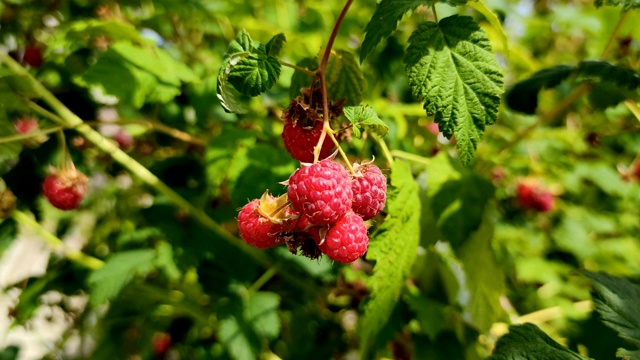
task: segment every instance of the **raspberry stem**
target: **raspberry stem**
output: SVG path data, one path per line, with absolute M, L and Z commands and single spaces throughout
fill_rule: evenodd
M 24 134 L 19 134 L 0 138 L 0 144 L 22 141 L 28 139 L 41 136 L 50 134 L 59 131 L 64 128 L 60 126 L 54 126 L 54 127 L 37 131 L 32 131 L 28 133 Z
M 316 146 L 314 149 L 314 163 L 317 163 L 319 159 L 319 154 L 327 133 L 334 142 L 350 170 L 353 174 L 353 170 L 346 156 L 340 146 L 331 132 L 332 131 L 329 124 L 329 104 L 327 92 L 325 72 L 335 39 L 341 24 L 353 0 L 347 0 L 336 22 L 329 38 L 327 44 L 322 60 L 316 73 L 316 76 L 319 77 L 321 89 L 323 106 L 323 130 Z
M 326 130 L 326 133 L 329 137 L 334 143 L 336 145 L 339 152 L 351 174 L 355 174 L 356 173 L 354 169 L 351 164 L 351 163 L 346 154 L 340 146 L 339 142 L 338 142 L 333 133 L 333 132 L 326 122 L 324 127 L 323 130 L 323 134 Z
M 89 269 L 95 270 L 103 266 L 104 262 L 98 259 L 85 254 L 78 250 L 68 248 L 62 240 L 46 230 L 37 222 L 23 212 L 15 209 L 12 214 L 15 220 L 22 225 L 32 229 L 37 232 L 44 241 L 55 251 L 59 251 L 64 254 L 65 257 L 74 262 Z

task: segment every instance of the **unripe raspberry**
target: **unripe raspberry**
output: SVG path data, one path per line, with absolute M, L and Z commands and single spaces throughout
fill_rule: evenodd
M 240 235 L 246 243 L 258 248 L 268 248 L 278 245 L 281 241 L 277 234 L 283 230 L 283 225 L 273 222 L 259 212 L 260 203 L 261 199 L 255 199 L 244 206 L 238 216 L 238 226 L 240 231 Z
M 331 160 L 325 159 L 315 164 L 304 165 L 291 175 L 288 182 L 288 196 L 295 211 L 299 212 L 302 216 L 306 216 L 312 224 L 321 225 L 333 224 L 345 215 L 351 208 L 352 192 L 349 174 L 343 166 Z
M 38 130 L 39 127 L 38 122 L 35 118 L 31 118 L 27 117 L 28 118 L 21 118 L 15 121 L 14 123 L 14 127 L 17 133 L 21 134 L 25 134 Z
M 369 241 L 367 235 L 367 229 L 362 218 L 351 211 L 349 211 L 346 215 L 332 226 L 330 228 L 319 244 L 319 249 L 331 259 L 343 263 L 349 263 L 354 261 L 366 253 Z
M 53 174 L 46 176 L 42 186 L 44 195 L 54 207 L 63 210 L 72 210 L 78 208 L 86 193 L 88 180 L 86 176 L 74 168 L 64 170 L 56 170 Z
M 387 180 L 378 167 L 374 165 L 364 165 L 360 166 L 355 166 L 357 169 L 357 174 L 351 181 L 353 196 L 352 210 L 359 215 L 365 220 L 371 219 L 384 209 L 386 198 Z

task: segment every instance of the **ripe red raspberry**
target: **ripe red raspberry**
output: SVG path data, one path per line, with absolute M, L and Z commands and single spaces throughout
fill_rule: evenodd
M 358 172 L 352 180 L 351 184 L 353 195 L 353 200 L 352 207 L 353 211 L 365 220 L 371 219 L 384 209 L 386 198 L 387 180 L 378 167 L 374 165 L 365 165 L 361 166 L 356 166 Z
M 52 174 L 45 177 L 42 188 L 44 195 L 54 207 L 63 210 L 70 210 L 78 208 L 86 193 L 88 180 L 86 176 L 73 168 L 66 170 L 57 170 Z
M 154 334 L 152 341 L 153 343 L 153 351 L 156 356 L 160 357 L 164 357 L 168 351 L 171 347 L 172 343 L 171 335 L 167 333 L 162 332 Z
M 244 206 L 238 216 L 238 224 L 241 236 L 246 243 L 257 248 L 268 248 L 278 245 L 281 241 L 277 234 L 283 230 L 283 225 L 273 222 L 261 214 L 259 210 L 261 199 L 255 199 Z
M 343 263 L 349 263 L 364 255 L 367 250 L 368 244 L 367 229 L 362 218 L 354 213 L 350 211 L 329 229 L 324 239 L 318 245 L 321 251 L 333 260 Z
M 14 128 L 16 132 L 23 135 L 33 131 L 35 131 L 39 128 L 38 123 L 38 121 L 34 118 L 23 118 L 16 120 L 14 123 Z
M 40 67 L 43 63 L 43 58 L 42 51 L 40 48 L 33 46 L 28 46 L 25 50 L 23 57 L 23 62 L 31 67 L 36 68 Z
M 325 159 L 315 164 L 309 165 L 304 165 L 291 175 L 288 182 L 288 196 L 295 211 L 299 212 L 303 216 L 307 216 L 311 223 L 317 225 L 327 225 L 335 223 L 351 209 L 352 193 L 349 174 L 343 166 L 329 159 Z
M 637 162 L 634 167 L 634 174 L 636 178 L 636 179 L 640 180 L 640 162 Z
M 523 207 L 527 209 L 532 209 L 541 212 L 549 212 L 553 207 L 554 201 L 555 199 L 553 194 L 546 190 L 540 188 L 534 184 L 519 183 L 517 190 L 517 196 L 518 200 Z
M 295 159 L 301 162 L 311 163 L 314 159 L 314 148 L 317 144 L 322 132 L 323 125 L 323 121 L 315 121 L 309 126 L 305 126 L 302 121 L 295 122 L 291 119 L 287 119 L 282 134 L 282 138 L 286 149 L 291 155 Z M 333 148 L 333 142 L 327 137 L 322 145 L 319 157 L 319 159 L 325 159 L 330 155 Z

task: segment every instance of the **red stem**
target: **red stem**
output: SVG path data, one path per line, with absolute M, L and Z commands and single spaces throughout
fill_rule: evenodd
M 335 24 L 329 39 L 321 62 L 316 75 L 319 76 L 321 88 L 323 107 L 323 118 L 324 122 L 323 131 L 320 137 L 317 145 L 314 151 L 314 163 L 318 161 L 320 149 L 325 139 L 327 129 L 330 129 L 329 122 L 329 111 L 327 90 L 325 77 L 325 73 L 332 48 L 340 26 L 347 12 L 353 1 L 354 0 L 347 0 L 347 1 L 340 14 Z

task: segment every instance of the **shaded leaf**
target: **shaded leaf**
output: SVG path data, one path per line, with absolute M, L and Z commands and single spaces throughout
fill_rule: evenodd
M 384 136 L 388 133 L 389 128 L 378 116 L 374 109 L 368 105 L 362 106 L 349 106 L 344 108 L 344 115 L 353 127 L 353 132 L 355 136 L 359 138 L 361 137 L 363 128 L 364 128 L 380 136 Z
M 103 267 L 92 272 L 88 278 L 88 282 L 90 289 L 90 301 L 92 305 L 97 305 L 109 300 L 114 299 L 127 284 L 137 275 L 145 275 L 155 268 L 155 262 L 156 252 L 152 248 L 119 252 L 113 255 L 106 261 Z
M 616 353 L 616 357 L 621 358 L 624 360 L 640 360 L 640 351 L 630 351 L 620 348 L 622 349 L 618 349 Z
M 536 326 L 529 323 L 519 325 L 513 325 L 509 327 L 509 333 L 501 337 L 497 343 L 492 356 L 488 357 L 487 360 L 587 360 L 587 359 L 569 349 L 562 346 L 552 339 Z
M 462 164 L 469 164 L 479 142 L 483 137 L 485 126 L 496 122 L 500 100 L 500 95 L 503 91 L 503 74 L 492 52 L 488 38 L 484 32 L 472 18 L 454 15 L 443 19 L 439 23 L 427 22 L 420 25 L 409 38 L 409 45 L 404 58 L 410 86 L 414 95 L 424 103 L 427 114 L 435 114 L 435 119 L 444 135 L 449 138 L 455 135 Z
M 420 323 L 423 332 L 426 333 L 430 340 L 435 341 L 437 337 L 446 327 L 447 319 L 451 313 L 451 309 L 445 305 L 428 297 L 421 293 L 417 287 L 410 287 L 404 294 L 403 299 L 415 313 L 416 320 Z
M 640 299 L 640 286 L 633 284 L 627 280 L 622 278 L 616 277 L 603 273 L 597 273 L 585 272 L 585 275 L 592 280 L 594 285 L 593 298 L 595 309 L 599 314 L 603 323 L 617 332 L 620 337 L 633 343 L 635 346 L 640 347 L 640 308 L 638 305 L 638 299 Z
M 8 218 L 0 221 L 0 257 L 4 252 L 13 242 L 16 238 L 17 234 L 17 230 L 18 230 L 16 221 L 12 218 Z
M 300 89 L 305 88 L 310 86 L 313 80 L 312 76 L 304 72 L 296 70 L 292 76 L 290 85 L 289 90 L 289 97 L 294 98 L 301 95 Z M 309 70 L 314 71 L 319 67 L 317 58 L 308 58 L 304 58 L 297 63 L 296 62 L 296 66 Z
M 175 262 L 174 258 L 174 254 L 172 246 L 167 241 L 161 241 L 156 248 L 157 253 L 156 264 L 158 268 L 162 271 L 169 280 L 177 280 L 181 275 L 181 273 Z
M 265 46 L 265 51 L 267 55 L 272 56 L 278 56 L 284 44 L 285 41 L 286 43 L 286 38 L 284 34 L 280 33 L 270 39 L 268 43 Z
M 371 18 L 365 28 L 365 36 L 360 53 L 360 63 L 362 63 L 381 41 L 386 38 L 394 32 L 399 22 L 405 14 L 418 8 L 420 5 L 429 6 L 434 2 L 430 0 L 383 0 L 376 5 L 376 10 Z
M 486 204 L 494 195 L 494 186 L 487 180 L 475 173 L 461 168 L 444 152 L 434 157 L 429 169 L 427 180 L 427 195 L 430 199 L 431 210 L 434 215 L 441 234 L 456 248 L 462 245 L 481 225 Z
M 410 168 L 406 163 L 397 161 L 392 164 L 391 183 L 392 187 L 387 202 L 388 216 L 375 234 L 370 243 L 367 255 L 367 259 L 376 261 L 373 272 L 368 284 L 372 291 L 371 297 L 366 304 L 360 328 L 363 358 L 367 358 L 371 351 L 375 340 L 380 331 L 384 328 L 401 294 L 405 279 L 409 274 L 415 259 L 420 236 L 420 203 L 418 195 L 418 186 L 412 175 Z
M 334 50 L 331 54 L 326 69 L 327 92 L 331 100 L 335 102 L 341 99 L 345 98 L 345 105 L 358 105 L 362 100 L 365 87 L 365 81 L 364 76 L 355 57 L 352 53 L 342 50 Z

